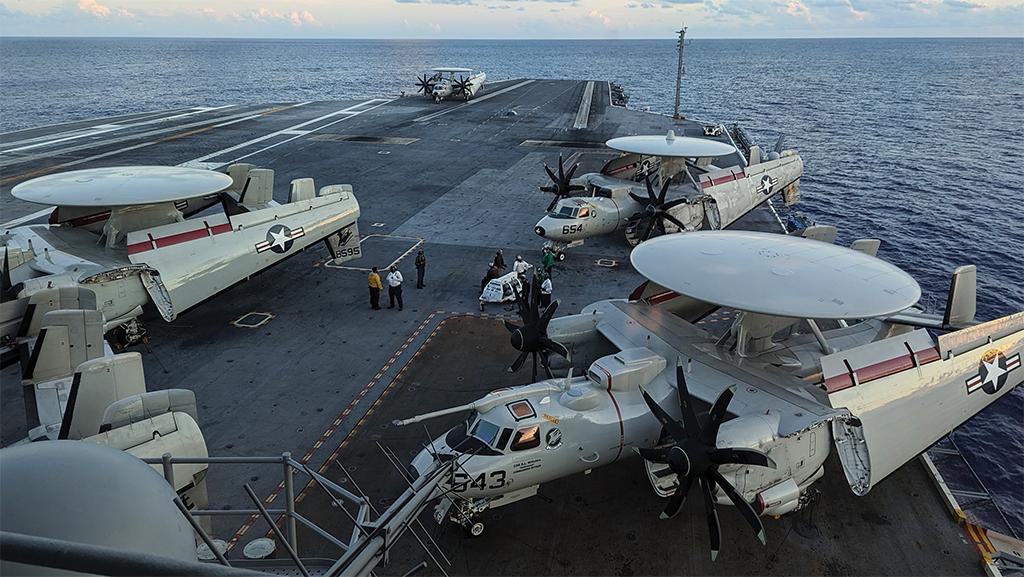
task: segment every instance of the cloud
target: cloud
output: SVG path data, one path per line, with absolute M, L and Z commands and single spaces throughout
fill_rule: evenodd
M 77 5 L 79 10 L 98 18 L 106 18 L 110 16 L 111 12 L 110 8 L 97 2 L 96 0 L 79 0 Z
M 606 27 L 610 26 L 612 22 L 611 18 L 610 18 L 601 12 L 595 9 L 593 9 L 588 13 L 588 17 L 595 20 L 599 22 Z

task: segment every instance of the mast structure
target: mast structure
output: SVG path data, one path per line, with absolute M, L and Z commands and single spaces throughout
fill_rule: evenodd
M 677 62 L 677 73 L 675 91 L 675 100 L 673 118 L 675 120 L 681 120 L 685 118 L 680 114 L 681 82 L 682 78 L 685 74 L 684 57 L 685 36 L 687 28 L 684 24 L 678 32 L 679 36 L 677 46 L 678 59 Z

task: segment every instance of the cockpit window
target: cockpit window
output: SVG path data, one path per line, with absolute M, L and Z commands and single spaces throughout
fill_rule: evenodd
M 530 402 L 526 400 L 522 400 L 507 404 L 507 406 L 510 412 L 517 422 L 518 421 L 536 416 L 536 414 Z
M 512 430 L 509 428 L 504 428 L 498 441 L 494 448 L 503 452 L 511 436 Z
M 483 419 L 479 419 L 471 430 L 470 435 L 471 435 L 479 439 L 488 445 L 492 445 L 500 431 L 500 427 L 490 422 Z
M 559 213 L 565 216 L 571 217 L 575 216 L 576 207 L 564 206 L 560 208 Z
M 510 447 L 512 451 L 520 451 L 535 448 L 540 445 L 540 427 L 535 425 L 520 430 L 516 432 Z

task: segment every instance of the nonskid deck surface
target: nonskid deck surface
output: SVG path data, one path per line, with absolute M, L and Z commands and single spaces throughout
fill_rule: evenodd
M 444 570 L 453 575 L 538 575 L 561 574 L 602 575 L 978 575 L 978 557 L 949 516 L 918 460 L 909 463 L 863 498 L 853 496 L 837 460 L 829 460 L 825 477 L 814 486 L 822 493 L 819 502 L 803 511 L 780 519 L 763 518 L 768 544 L 762 548 L 734 507 L 718 507 L 722 528 L 722 549 L 717 562 L 710 562 L 706 521 L 700 498 L 691 498 L 679 516 L 667 521 L 658 519 L 665 502 L 654 495 L 639 458 L 625 458 L 612 465 L 542 486 L 541 495 L 484 513 L 485 534 L 472 540 L 455 524 L 436 525 L 429 506 L 419 518 L 453 564 Z M 426 443 L 428 434 L 421 425 L 395 427 L 392 420 L 473 401 L 491 390 L 529 381 L 528 367 L 511 376 L 503 367 L 514 357 L 507 345 L 508 333 L 497 319 L 451 316 L 437 328 L 354 431 L 348 435 L 323 471 L 325 475 L 354 493 L 360 487 L 381 511 L 408 486 L 377 445 L 384 446 L 403 459 L 411 459 Z M 351 525 L 318 487 L 310 486 L 299 499 L 298 512 L 335 534 L 350 535 Z M 430 557 L 410 535 L 391 551 L 389 565 L 375 571 L 380 575 L 400 575 Z M 337 557 L 339 550 L 307 529 L 299 532 L 299 548 L 310 557 Z M 431 436 L 438 436 L 466 416 L 455 415 L 426 422 Z M 268 530 L 261 522 L 241 542 Z M 424 573 L 441 574 L 433 564 Z
M 187 165 L 220 168 L 240 160 L 276 170 L 275 199 L 284 202 L 290 179 L 314 176 L 317 186 L 351 182 L 361 206 L 365 256 L 341 268 L 325 266 L 327 251 L 319 245 L 229 290 L 166 324 L 150 311 L 144 318 L 152 340 L 143 355 L 148 389 L 187 388 L 196 391 L 201 425 L 211 456 L 264 456 L 288 451 L 318 467 L 447 313 L 477 311 L 480 281 L 497 248 L 504 249 L 506 263 L 519 254 L 538 264 L 542 242 L 531 230 L 552 197 L 537 188 L 548 181 L 541 165 L 556 164 L 558 153 L 582 163 L 580 171 L 596 170 L 615 153 L 599 147 L 609 137 L 640 133 L 700 134 L 695 123 L 676 124 L 664 117 L 609 106 L 607 83 L 597 82 L 586 129 L 573 129 L 586 81 L 512 80 L 493 84 L 475 101 L 434 103 L 419 97 L 190 109 L 57 126 L 0 135 L 0 207 L 4 221 L 32 215 L 42 208 L 13 199 L 9 188 L 33 176 L 72 169 L 135 164 Z M 559 314 L 573 313 L 594 300 L 624 297 L 643 280 L 628 264 L 629 249 L 621 235 L 610 235 L 569 251 L 569 259 L 555 268 L 554 293 L 562 302 Z M 211 503 L 226 508 L 249 507 L 239 485 L 249 481 L 260 495 L 271 494 L 281 476 L 276 467 L 211 468 L 209 479 Z M 369 311 L 364 268 L 389 265 L 405 256 L 398 264 L 406 277 L 404 310 Z M 22 397 L 16 365 L 3 371 L 2 440 L 5 445 L 26 436 Z M 428 260 L 426 289 L 416 290 L 411 255 L 418 246 L 425 248 Z M 230 323 L 252 312 L 271 312 L 275 318 L 256 328 L 240 328 Z M 777 227 L 766 211 L 754 211 L 742 226 L 760 228 Z M 217 519 L 217 536 L 230 535 L 242 520 Z M 596 266 L 597 259 L 615 262 L 612 267 Z M 490 380 L 476 385 L 488 389 L 498 384 Z

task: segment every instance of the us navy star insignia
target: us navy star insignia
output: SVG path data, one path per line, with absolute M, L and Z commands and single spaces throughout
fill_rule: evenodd
M 282 224 L 276 224 L 267 231 L 266 240 L 258 243 L 254 246 L 259 254 L 269 249 L 270 250 L 281 255 L 291 249 L 295 239 L 305 236 L 303 228 L 292 229 Z
M 778 181 L 778 178 L 772 178 L 769 174 L 765 174 L 761 179 L 756 189 L 757 192 L 767 195 L 771 194 Z
M 990 350 L 983 355 L 979 364 L 979 372 L 965 381 L 968 395 L 980 389 L 989 394 L 993 394 L 999 391 L 1005 384 L 1010 373 L 1021 366 L 1020 352 L 1010 357 L 1006 357 L 1000 350 Z

